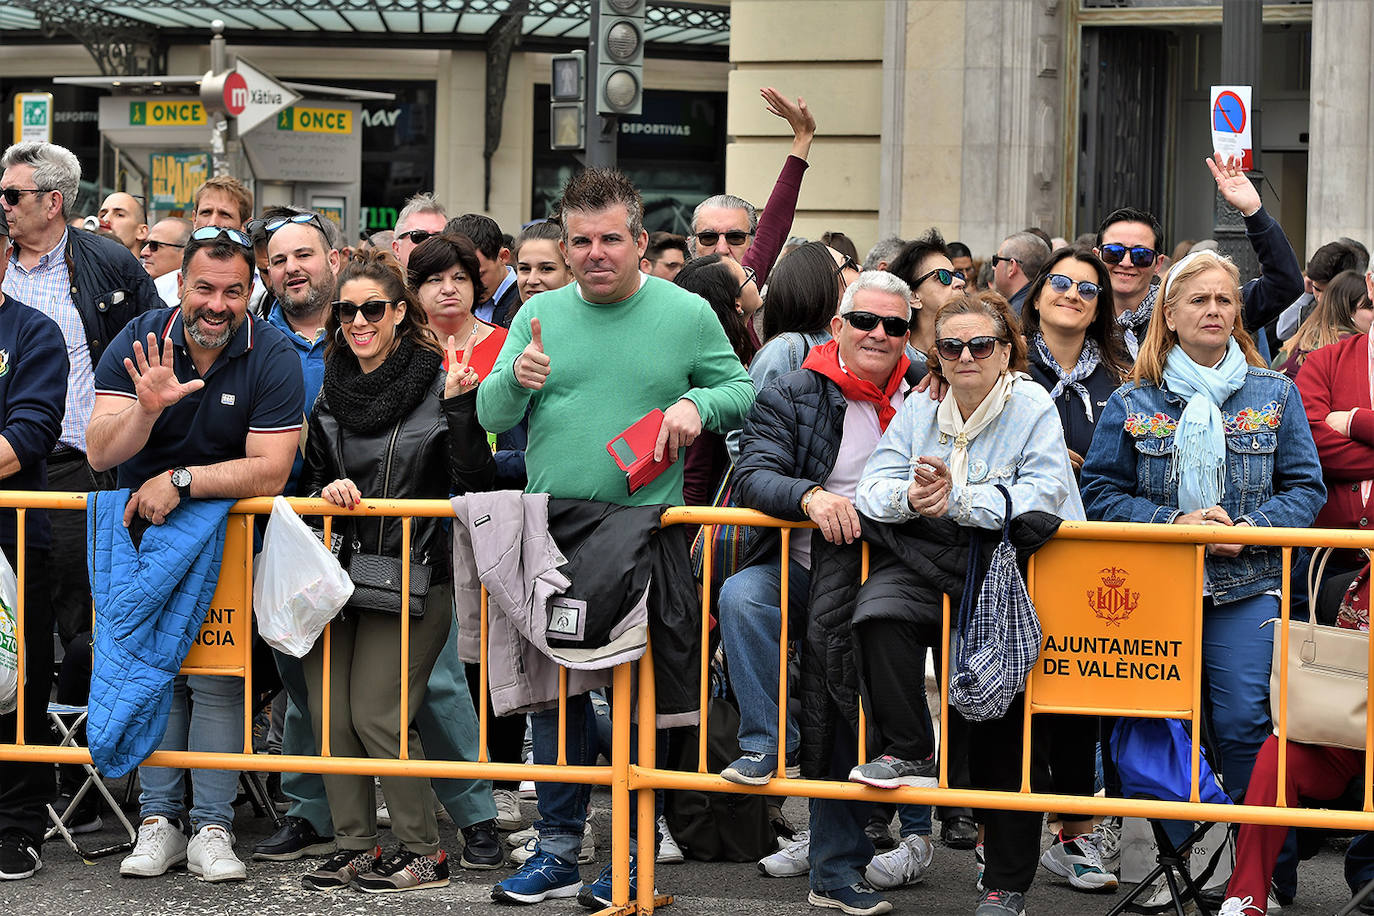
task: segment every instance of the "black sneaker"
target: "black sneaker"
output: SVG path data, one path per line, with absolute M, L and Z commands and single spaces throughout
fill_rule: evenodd
M 885 821 L 879 816 L 869 820 L 865 827 L 865 833 L 872 843 L 876 851 L 881 852 L 894 849 L 897 845 L 897 841 L 892 835 L 889 822 Z
M 38 847 L 21 834 L 11 831 L 0 835 L 0 880 L 17 880 L 32 877 L 42 866 Z
M 888 755 L 881 756 L 869 763 L 854 767 L 849 774 L 849 780 L 880 788 L 895 788 L 905 786 L 926 787 L 933 788 L 938 786 L 938 762 L 933 754 L 923 760 L 913 761 L 904 760 Z
M 302 876 L 302 884 L 306 889 L 326 891 L 347 887 L 358 875 L 371 871 L 380 862 L 380 846 L 365 850 L 341 850 L 322 864 L 317 869 Z
M 282 826 L 272 835 L 254 848 L 252 858 L 256 860 L 275 861 L 291 861 L 307 856 L 323 856 L 332 854 L 337 850 L 333 837 L 322 837 L 305 817 L 288 816 L 283 819 Z
M 484 870 L 500 868 L 504 863 L 505 854 L 493 819 L 460 828 L 464 839 L 464 846 L 459 864 L 464 868 L 474 870 Z
M 372 870 L 353 879 L 352 887 L 366 893 L 392 893 L 447 886 L 450 880 L 447 857 L 443 850 L 438 851 L 433 857 L 419 854 L 402 848 L 391 856 L 375 865 Z

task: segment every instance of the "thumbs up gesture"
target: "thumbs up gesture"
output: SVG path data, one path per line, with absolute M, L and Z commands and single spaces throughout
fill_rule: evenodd
M 533 390 L 541 390 L 550 372 L 550 360 L 543 350 L 540 321 L 534 317 L 530 322 L 532 339 L 530 343 L 524 348 L 515 361 L 514 368 L 516 380 L 522 387 Z

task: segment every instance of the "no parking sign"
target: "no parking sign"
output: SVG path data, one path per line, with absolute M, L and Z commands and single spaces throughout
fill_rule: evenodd
M 1234 155 L 1242 158 L 1242 168 L 1247 171 L 1253 168 L 1251 132 L 1251 87 L 1247 85 L 1211 86 L 1211 126 L 1214 151 L 1227 156 Z

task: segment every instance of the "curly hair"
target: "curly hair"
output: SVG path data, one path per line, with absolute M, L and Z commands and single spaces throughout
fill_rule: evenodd
M 396 329 L 393 347 L 404 337 L 410 337 L 418 346 L 443 355 L 444 351 L 429 325 L 425 310 L 411 300 L 399 262 L 388 248 L 357 251 L 345 264 L 338 274 L 335 290 L 336 300 L 345 285 L 352 280 L 369 280 L 381 287 L 388 299 L 408 305 Z M 343 358 L 356 359 L 347 345 L 339 341 L 340 325 L 337 310 L 331 307 L 325 318 L 326 344 L 325 359 Z

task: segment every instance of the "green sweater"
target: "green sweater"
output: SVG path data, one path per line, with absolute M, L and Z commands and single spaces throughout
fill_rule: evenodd
M 660 278 L 647 277 L 636 294 L 618 303 L 598 304 L 583 300 L 575 283 L 532 297 L 521 309 L 490 374 L 479 387 L 477 402 L 480 423 L 491 432 L 504 432 L 520 422 L 529 406 L 526 492 L 546 492 L 555 497 L 590 499 L 626 505 L 681 504 L 685 448 L 673 466 L 632 496 L 628 494 L 626 478 L 607 449 L 607 443 L 654 408 L 665 410 L 684 396 L 696 404 L 705 428 L 721 434 L 740 427 L 755 395 L 748 375 L 732 350 L 717 318 L 705 300 Z M 514 361 L 531 340 L 531 318 L 540 319 L 542 343 L 550 362 L 550 374 L 539 392 L 520 387 L 514 376 Z

